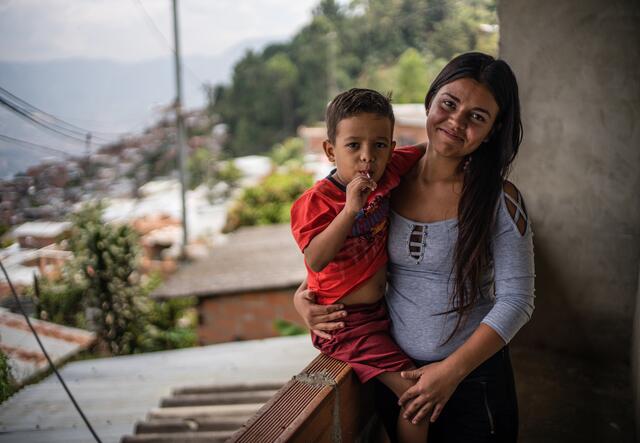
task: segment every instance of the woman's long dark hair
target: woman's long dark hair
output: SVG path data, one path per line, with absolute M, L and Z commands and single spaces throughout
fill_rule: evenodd
M 507 63 L 482 53 L 473 52 L 463 54 L 451 60 L 436 77 L 429 89 L 425 98 L 425 104 L 427 111 L 438 90 L 444 85 L 461 78 L 470 78 L 485 86 L 492 94 L 499 108 L 498 114 L 492 128 L 488 141 L 484 142 L 471 155 L 473 161 L 461 162 L 460 169 L 466 163 L 464 170 L 462 192 L 458 208 L 458 236 L 454 250 L 452 271 L 455 275 L 453 290 L 450 301 L 451 309 L 444 314 L 456 312 L 458 314 L 455 328 L 445 343 L 455 335 L 467 311 L 471 309 L 480 295 L 483 273 L 491 263 L 490 243 L 499 200 L 504 182 L 508 174 L 512 162 L 516 156 L 522 139 L 522 127 L 517 83 L 514 75 Z

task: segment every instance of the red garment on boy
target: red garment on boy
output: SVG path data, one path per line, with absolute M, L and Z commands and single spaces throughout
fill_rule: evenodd
M 390 191 L 399 184 L 401 176 L 407 172 L 421 156 L 423 151 L 415 147 L 404 147 L 395 149 L 382 177 L 377 184 L 376 190 L 369 195 L 366 205 L 358 213 L 352 229 L 343 246 L 330 263 L 321 272 L 314 272 L 306 264 L 308 275 L 308 289 L 314 291 L 318 294 L 316 301 L 320 304 L 331 304 L 350 293 L 376 273 L 388 260 L 386 245 L 388 233 L 388 216 L 390 201 Z M 346 188 L 330 175 L 319 181 L 302 195 L 293 205 L 291 211 L 291 221 L 293 236 L 303 252 L 314 237 L 325 230 L 343 208 L 346 202 Z

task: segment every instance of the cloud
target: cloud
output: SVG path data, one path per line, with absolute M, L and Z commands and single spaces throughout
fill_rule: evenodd
M 140 1 L 169 44 L 173 43 L 171 5 L 169 0 L 10 0 L 0 1 L 0 27 L 3 31 L 3 37 L 0 41 L 0 61 L 24 61 L 47 60 L 74 57 L 104 58 L 121 61 L 138 61 L 167 55 L 169 45 L 152 30 L 138 4 Z M 257 38 L 290 36 L 310 19 L 311 10 L 318 0 L 298 0 L 294 2 L 286 0 L 180 0 L 179 5 L 181 48 L 184 55 L 215 55 L 244 40 Z

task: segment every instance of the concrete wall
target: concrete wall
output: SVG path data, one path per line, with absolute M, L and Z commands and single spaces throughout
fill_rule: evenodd
M 640 439 L 640 271 L 638 274 L 638 288 L 636 296 L 636 305 L 634 321 L 633 337 L 631 357 L 632 371 L 632 383 L 635 408 L 634 413 L 636 428 L 636 433 L 637 439 Z
M 252 292 L 200 298 L 198 306 L 199 323 L 198 328 L 198 337 L 200 344 L 204 345 L 239 340 L 261 339 L 280 335 L 273 325 L 275 320 L 286 320 L 294 324 L 303 325 L 293 306 L 293 296 L 295 288 L 288 290 Z
M 562 350 L 599 359 L 606 358 L 629 361 L 634 311 L 637 291 L 640 249 L 640 4 L 637 0 L 506 0 L 499 2 L 500 36 L 500 56 L 512 66 L 519 81 L 525 131 L 524 141 L 512 178 L 523 192 L 534 223 L 537 279 L 537 308 L 532 321 L 519 333 L 518 341 Z

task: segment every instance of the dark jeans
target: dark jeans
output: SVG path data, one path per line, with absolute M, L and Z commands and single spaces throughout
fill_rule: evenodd
M 515 386 L 508 348 L 504 347 L 477 368 L 464 379 L 453 393 L 436 422 L 429 425 L 428 443 L 482 443 L 487 442 L 512 443 L 517 441 L 518 427 L 518 412 Z M 392 442 L 396 442 L 395 433 L 396 421 L 399 411 L 395 395 L 381 383 L 376 382 L 376 397 L 378 409 Z M 420 367 L 427 363 L 417 361 L 416 365 Z

